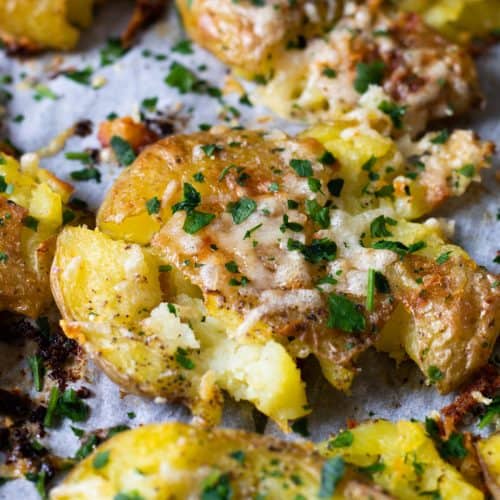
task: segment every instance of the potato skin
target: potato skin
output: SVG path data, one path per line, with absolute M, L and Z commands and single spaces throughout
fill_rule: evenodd
M 51 173 L 36 166 L 23 168 L 14 158 L 0 152 L 0 181 L 2 188 L 0 195 L 0 251 L 4 255 L 0 263 L 0 311 L 4 310 L 21 314 L 34 318 L 38 317 L 52 302 L 49 285 L 49 271 L 55 247 L 55 238 L 63 222 L 63 212 L 69 197 L 72 192 L 72 187 L 60 180 Z
M 188 33 L 195 41 L 212 52 L 225 62 L 240 69 L 250 76 L 265 74 L 277 52 L 282 52 L 287 42 L 297 42 L 300 36 L 304 39 L 323 34 L 334 22 L 341 2 L 330 0 L 321 0 L 313 3 L 302 0 L 291 2 L 287 0 L 279 0 L 267 5 L 258 5 L 248 0 L 235 3 L 230 0 L 177 0 L 177 4 Z
M 93 0 L 6 0 L 0 2 L 0 35 L 12 52 L 34 52 L 47 48 L 69 50 L 75 46 L 80 35 L 76 26 L 87 25 L 90 21 Z
M 210 475 L 228 477 L 233 498 L 253 498 L 258 493 L 266 493 L 266 499 L 293 498 L 297 495 L 302 495 L 306 498 L 314 498 L 319 491 L 320 477 L 324 460 L 314 449 L 311 443 L 293 443 L 236 430 L 222 429 L 205 430 L 180 423 L 166 423 L 145 426 L 121 433 L 106 442 L 72 471 L 62 484 L 51 492 L 50 499 L 57 500 L 112 499 L 117 493 L 135 491 L 149 500 L 171 498 L 199 498 Z M 102 469 L 96 470 L 92 464 L 96 456 L 104 452 L 109 452 L 108 462 Z

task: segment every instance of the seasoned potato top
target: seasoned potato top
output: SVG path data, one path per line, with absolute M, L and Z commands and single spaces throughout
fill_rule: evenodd
M 98 215 L 98 226 L 113 237 L 150 245 L 152 249 L 201 289 L 208 312 L 227 325 L 230 336 L 247 341 L 278 339 L 296 358 L 316 354 L 329 381 L 337 387 L 347 389 L 354 373 L 353 359 L 373 342 L 399 302 L 403 308 L 407 330 L 401 331 L 390 321 L 377 345 L 395 355 L 403 349 L 417 362 L 428 377 L 438 369 L 439 375 L 433 382 L 444 392 L 453 389 L 486 361 L 497 334 L 499 293 L 493 286 L 494 278 L 478 268 L 463 251 L 446 243 L 446 232 L 435 219 L 423 224 L 410 223 L 400 216 L 417 217 L 450 195 L 462 193 L 486 163 L 491 147 L 464 131 L 431 133 L 415 144 L 406 140 L 399 146 L 381 133 L 353 120 L 315 127 L 295 140 L 279 132 L 268 133 L 234 130 L 223 130 L 170 137 L 145 150 L 112 188 Z M 448 283 L 459 304 L 475 297 L 468 323 L 460 323 L 460 307 L 449 309 L 439 290 L 430 283 L 442 283 L 442 275 L 455 268 L 458 276 L 469 275 L 470 286 L 464 288 L 458 281 Z M 415 279 L 427 278 L 409 288 L 403 261 L 410 269 L 417 255 L 424 260 Z M 399 338 L 395 345 L 386 345 L 387 335 Z M 423 295 L 430 297 L 428 305 L 421 307 Z M 462 349 L 459 344 L 467 348 L 467 356 L 458 356 Z M 428 321 L 431 311 L 436 321 Z

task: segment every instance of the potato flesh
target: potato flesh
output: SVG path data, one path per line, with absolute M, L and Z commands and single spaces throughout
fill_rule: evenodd
M 0 192 L 1 204 L 2 231 L 5 231 L 0 241 L 0 250 L 7 255 L 7 260 L 0 264 L 3 268 L 0 289 L 0 310 L 7 310 L 35 317 L 52 301 L 48 284 L 49 270 L 54 248 L 54 238 L 61 226 L 63 209 L 72 191 L 70 186 L 36 165 L 22 167 L 14 158 L 0 153 L 0 178 L 7 187 L 4 192 Z M 35 219 L 36 228 L 30 228 L 26 222 L 28 216 Z
M 160 286 L 159 271 L 160 260 L 137 245 L 113 240 L 101 233 L 82 228 L 67 228 L 59 237 L 51 275 L 53 293 L 64 319 L 61 324 L 66 334 L 80 343 L 116 382 L 131 391 L 187 404 L 196 416 L 209 423 L 215 423 L 219 420 L 222 401 L 220 389 L 227 390 L 234 398 L 250 401 L 286 429 L 288 420 L 300 417 L 307 413 L 304 389 L 297 367 L 284 348 L 273 340 L 249 343 L 241 342 L 228 336 L 223 324 L 208 315 L 200 300 L 184 294 L 176 296 L 163 292 Z M 179 360 L 178 353 L 179 348 L 183 350 L 192 367 Z M 174 284 L 165 286 L 168 291 L 178 286 Z
M 428 24 L 452 39 L 456 39 L 460 41 L 469 41 L 472 35 L 487 35 L 500 26 L 500 12 L 498 8 L 498 4 L 496 0 L 462 0 L 454 2 L 447 0 L 402 0 L 400 3 L 403 9 L 420 13 Z
M 30 49 L 48 48 L 68 50 L 75 46 L 79 37 L 79 31 L 75 26 L 86 26 L 90 23 L 93 0 L 11 0 L 0 2 L 0 36 L 6 39 L 8 43 L 19 44 L 26 44 Z
M 423 492 L 439 491 L 443 500 L 450 500 L 455 498 L 479 500 L 484 498 L 482 492 L 466 482 L 459 472 L 440 457 L 432 440 L 426 435 L 423 425 L 418 422 L 402 421 L 396 422 L 376 421 L 362 424 L 350 430 L 354 439 L 351 445 L 336 448 L 326 442 L 320 446 L 320 451 L 325 457 L 342 456 L 347 463 L 359 467 L 366 467 L 378 462 L 385 464 L 384 469 L 371 475 L 374 482 L 395 498 L 420 500 Z

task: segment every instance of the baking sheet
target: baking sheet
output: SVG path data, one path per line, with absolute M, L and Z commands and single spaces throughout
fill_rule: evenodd
M 17 82 L 10 87 L 14 96 L 8 107 L 9 116 L 24 115 L 23 122 L 7 121 L 8 137 L 24 151 L 33 151 L 47 145 L 53 137 L 82 119 L 92 119 L 95 133 L 85 138 L 71 137 L 64 151 L 81 151 L 87 147 L 99 147 L 96 137 L 97 125 L 111 112 L 123 115 L 136 113 L 143 98 L 158 97 L 158 109 L 177 114 L 177 123 L 182 131 L 196 131 L 201 123 L 226 123 L 217 118 L 223 110 L 221 103 L 212 97 L 190 93 L 183 96 L 163 82 L 172 62 L 177 60 L 214 86 L 221 87 L 228 70 L 207 52 L 193 45 L 194 55 L 184 55 L 170 52 L 170 47 L 184 37 L 177 14 L 172 7 L 164 19 L 148 30 L 135 47 L 112 66 L 100 67 L 99 52 L 109 36 L 117 36 L 125 25 L 132 8 L 132 2 L 114 0 L 100 11 L 96 23 L 84 34 L 76 51 L 70 55 L 49 54 L 24 61 L 9 59 L 0 52 L 0 75 L 11 74 Z M 313 412 L 308 420 L 312 439 L 320 440 L 344 426 L 347 418 L 364 419 L 374 417 L 393 419 L 421 418 L 446 404 L 452 398 L 439 396 L 433 388 L 425 387 L 422 376 L 411 362 L 398 366 L 386 356 L 369 351 L 360 360 L 361 372 L 355 381 L 350 397 L 335 391 L 321 376 L 315 362 L 307 362 L 304 371 Z M 481 186 L 474 185 L 460 200 L 452 200 L 437 215 L 451 218 L 456 221 L 455 241 L 461 245 L 482 265 L 493 271 L 500 272 L 500 267 L 492 262 L 500 245 L 500 224 L 497 220 L 497 213 L 500 208 L 500 184 L 494 177 L 500 161 L 494 159 L 494 168 L 483 175 L 484 181 Z M 177 405 L 156 404 L 146 399 L 131 395 L 123 396 L 117 386 L 90 364 L 85 385 L 90 386 L 95 396 L 86 401 L 92 407 L 90 419 L 79 427 L 88 431 L 123 424 L 133 426 L 142 423 L 177 419 L 189 421 L 189 411 Z M 497 95 L 500 84 L 500 47 L 495 47 L 479 60 L 482 85 L 487 99 L 487 107 L 460 124 L 477 130 L 483 138 L 495 141 L 500 149 L 500 100 Z M 241 112 L 241 118 L 229 124 L 263 128 L 278 127 L 292 133 L 303 128 L 300 124 L 270 118 L 271 113 L 265 108 L 241 106 L 236 93 L 223 99 Z M 87 201 L 92 208 L 97 208 L 107 190 L 120 171 L 118 166 L 101 164 L 102 182 L 75 182 L 76 196 Z M 59 61 L 59 67 L 83 69 L 88 66 L 94 67 L 94 76 L 103 77 L 107 83 L 97 90 L 76 83 L 62 76 L 50 79 L 54 64 Z M 80 444 L 70 429 L 70 421 L 66 421 L 45 441 L 56 454 L 72 456 Z M 254 430 L 250 404 L 237 404 L 228 400 L 224 413 L 223 425 Z M 32 484 L 26 481 L 13 481 L 0 488 L 0 499 L 25 498 L 38 498 Z M 77 162 L 66 160 L 62 152 L 54 157 L 43 159 L 42 165 L 68 181 L 70 171 L 81 168 Z M 33 100 L 34 90 L 18 78 L 24 73 L 28 75 L 24 82 L 33 80 L 47 86 L 58 96 L 57 100 L 45 99 L 39 101 Z M 281 434 L 273 424 L 268 424 L 265 432 Z M 144 58 L 144 49 L 150 50 L 153 56 Z M 135 412 L 136 418 L 129 419 L 126 412 Z M 207 65 L 207 71 L 199 71 L 199 65 Z M 290 434 L 287 439 L 298 437 Z

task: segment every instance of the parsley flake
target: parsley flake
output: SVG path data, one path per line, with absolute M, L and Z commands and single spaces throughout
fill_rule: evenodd
M 371 84 L 379 85 L 383 80 L 385 68 L 385 64 L 381 61 L 377 60 L 370 63 L 358 63 L 356 67 L 356 77 L 354 83 L 354 88 L 358 93 L 363 94 L 366 92 Z
M 362 313 L 358 309 L 357 305 L 345 296 L 337 294 L 330 294 L 328 298 L 328 305 L 329 315 L 327 324 L 329 328 L 335 328 L 350 333 L 355 333 L 363 331 L 366 327 L 366 321 Z

